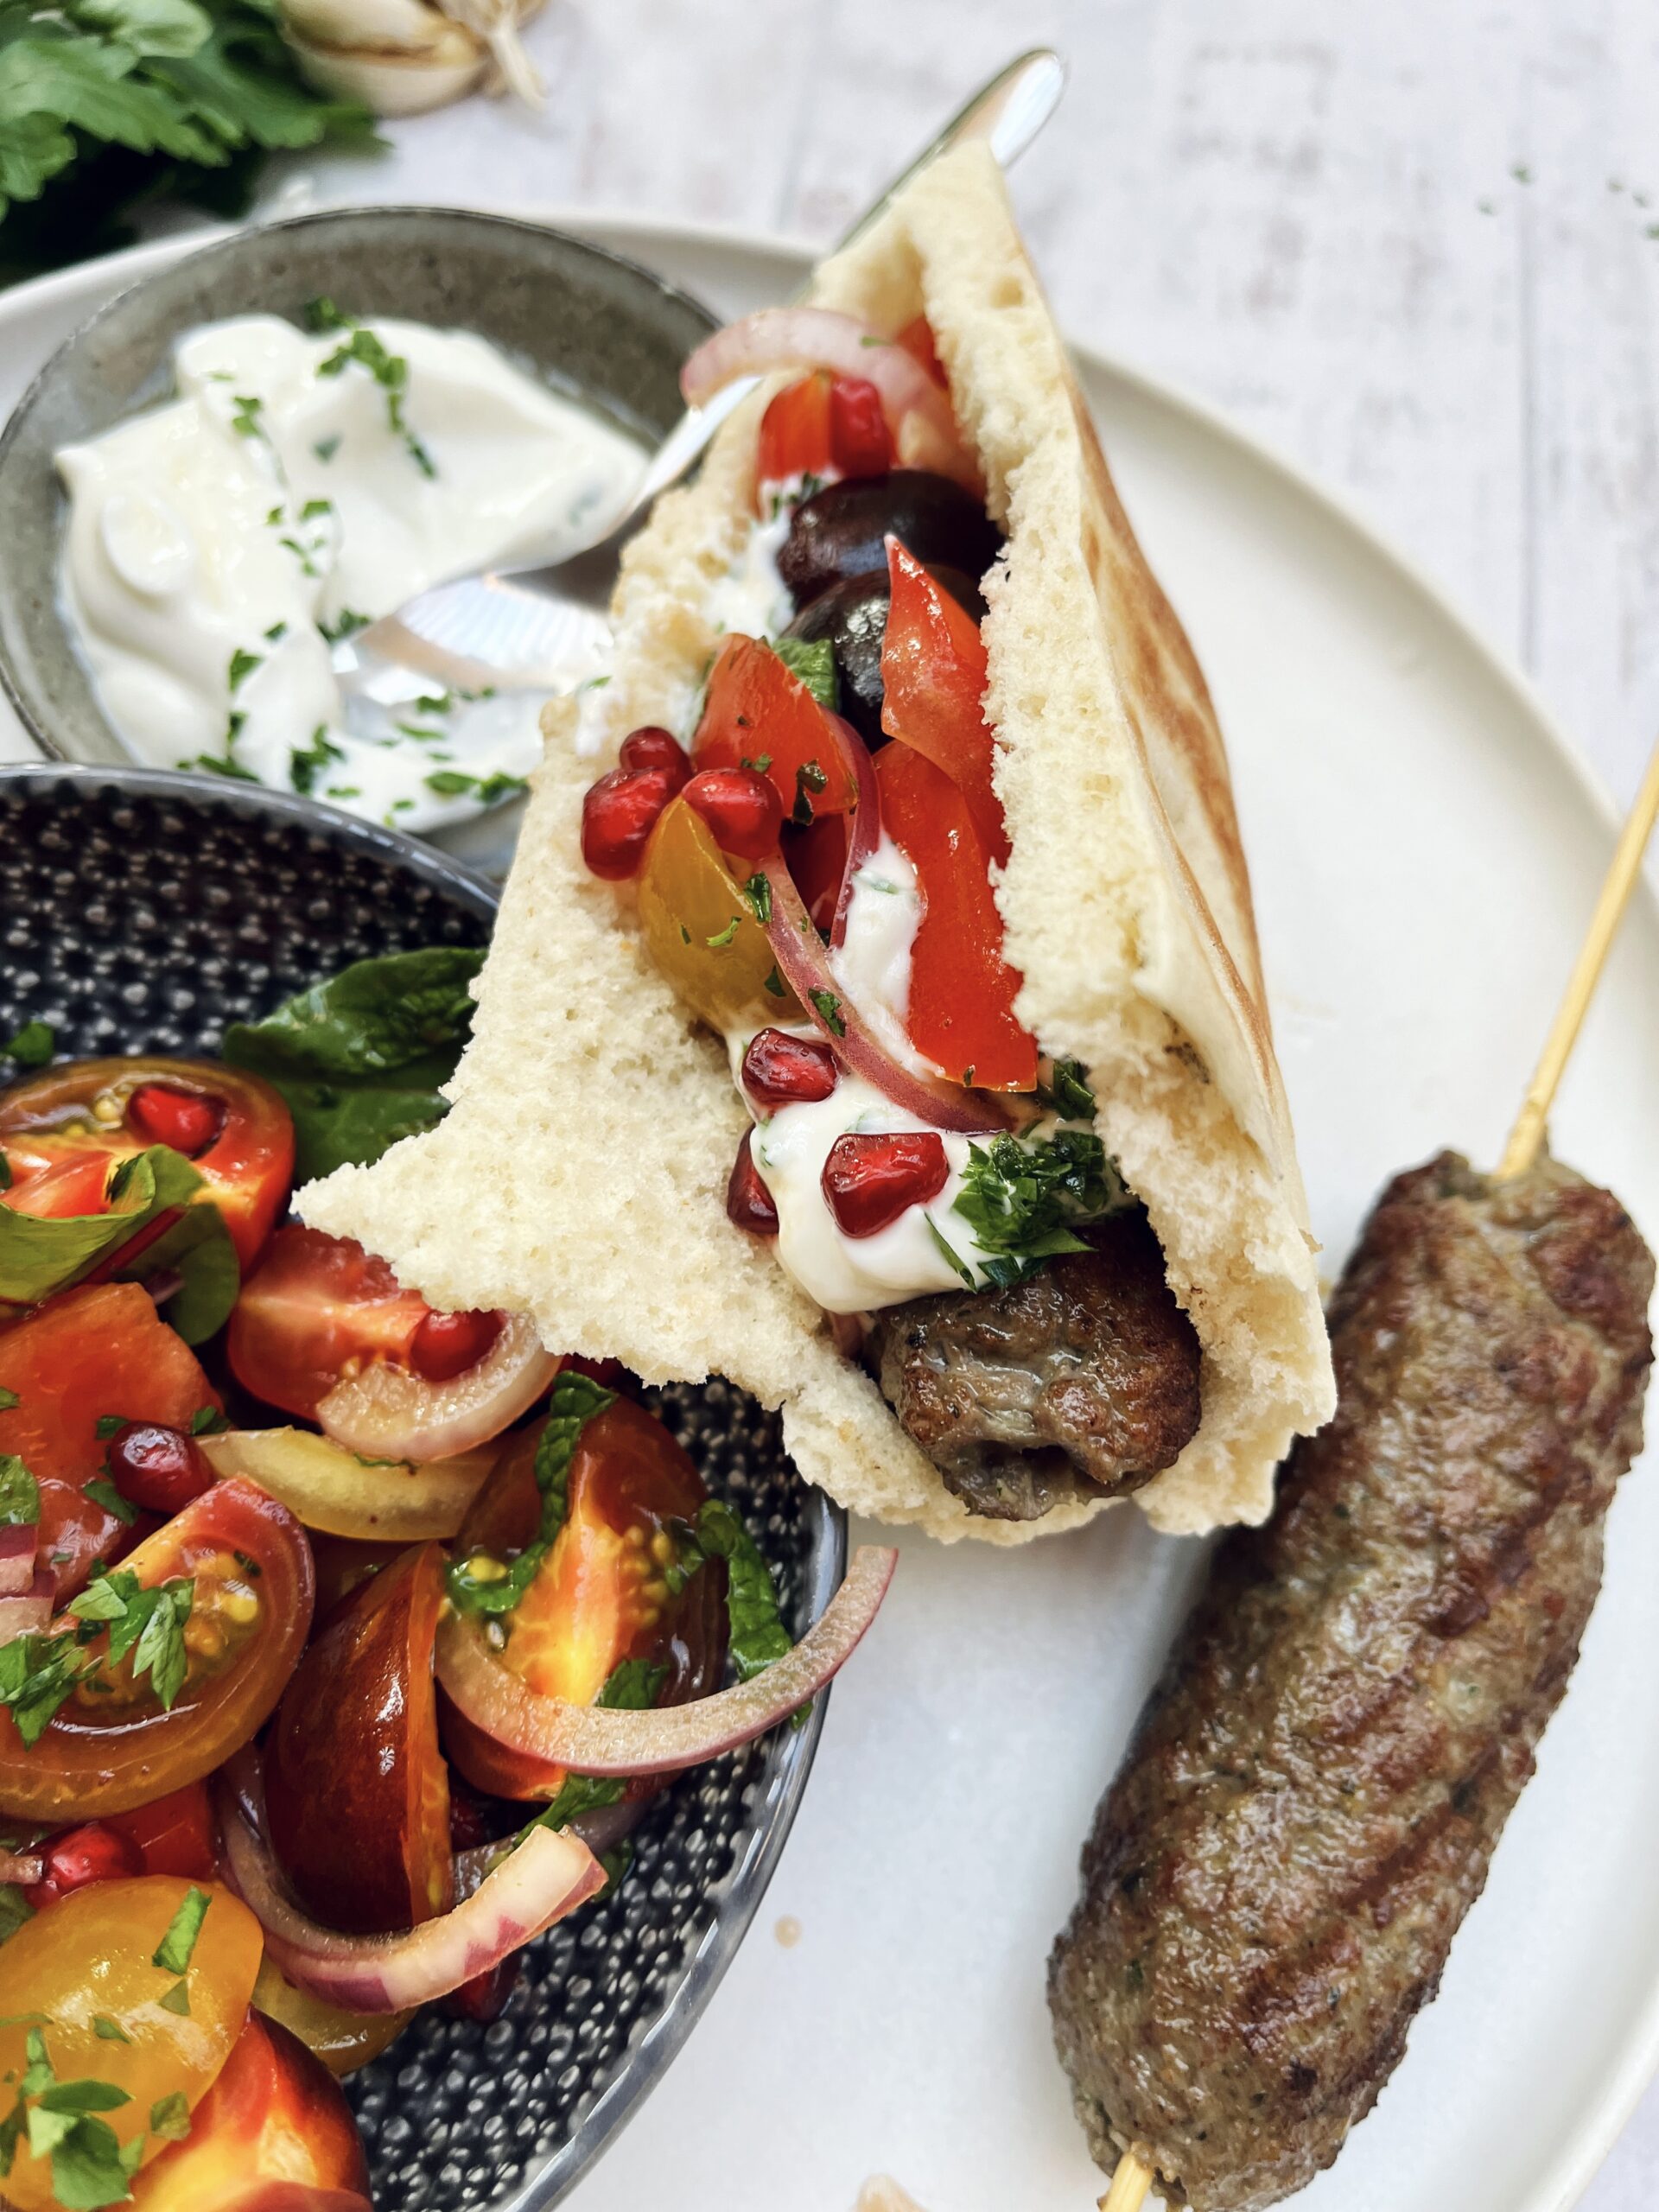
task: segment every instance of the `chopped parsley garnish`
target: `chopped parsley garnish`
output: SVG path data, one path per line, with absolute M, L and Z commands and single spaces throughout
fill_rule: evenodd
M 840 1010 L 840 1001 L 835 994 L 825 988 L 810 991 L 808 995 L 810 1002 L 834 1035 L 838 1038 L 845 1036 L 846 1025 Z
M 524 778 L 499 771 L 481 779 L 459 770 L 440 769 L 427 775 L 423 779 L 427 787 L 441 797 L 474 796 L 482 807 L 493 804 L 503 798 L 523 792 L 528 787 Z
M 346 760 L 345 751 L 328 737 L 326 725 L 319 724 L 314 731 L 308 746 L 290 749 L 289 775 L 292 786 L 299 793 L 308 795 L 314 791 L 318 777 L 332 766 Z
M 313 450 L 317 459 L 325 464 L 332 461 L 341 443 L 341 434 L 336 433 L 314 442 Z
M 96 2115 L 121 2108 L 132 2101 L 128 2090 L 92 2078 L 60 2082 L 47 2050 L 42 2026 L 33 2026 L 25 2038 L 27 2065 L 18 2078 L 12 2107 L 0 2126 L 0 2180 L 9 2177 L 19 2147 L 25 2139 L 33 2156 L 50 2161 L 54 2199 L 68 2212 L 92 2212 L 130 2199 L 130 2180 L 141 2163 L 144 2143 L 143 2131 L 124 2148 L 107 2122 Z
M 769 924 L 772 913 L 772 888 L 769 879 L 764 873 L 755 873 L 742 886 L 743 893 L 755 917 L 763 927 Z
M 152 2133 L 167 2140 L 181 2140 L 190 2133 L 190 2115 L 188 2100 L 183 2092 L 175 2090 L 152 2102 L 149 2112 L 149 2127 Z
M 343 608 L 332 624 L 325 620 L 318 622 L 317 626 L 326 642 L 337 644 L 362 630 L 371 626 L 372 618 L 349 608 Z
M 302 522 L 333 514 L 334 511 L 333 501 L 324 497 L 315 497 L 307 500 L 302 507 L 299 518 Z
M 105 2014 L 94 2014 L 92 2024 L 94 2034 L 99 2039 L 129 2044 L 131 2039 L 115 2020 Z
M 161 2008 L 181 2017 L 190 2017 L 191 2012 L 188 1982 L 181 1978 L 157 2001 Z
M 257 784 L 261 779 L 241 763 L 227 756 L 222 757 L 203 754 L 181 761 L 179 765 L 181 769 L 206 772 L 227 779 Z
M 1097 1218 L 1123 1200 L 1123 1186 L 1098 1137 L 1085 1130 L 1061 1129 L 1050 1140 L 1025 1143 L 1007 1134 L 969 1147 L 969 1158 L 952 1209 L 967 1221 L 981 1249 L 977 1266 L 991 1282 L 1001 1287 L 1027 1279 L 1047 1259 L 1086 1249 L 1067 1223 Z
M 708 937 L 705 941 L 709 949 L 722 949 L 730 945 L 734 939 L 741 922 L 741 917 L 734 914 L 725 928 L 717 933 Z
M 264 435 L 263 427 L 258 419 L 264 406 L 263 399 L 257 395 L 236 395 L 230 423 L 236 433 L 245 438 Z
M 238 647 L 231 656 L 228 671 L 228 688 L 232 694 L 238 690 L 244 680 L 263 664 L 264 656 Z
M 212 1901 L 210 1892 L 193 1885 L 181 1903 L 151 1961 L 156 1967 L 177 1976 L 187 1973 L 200 1929 Z
M 3 1047 L 4 1053 L 20 1065 L 28 1067 L 43 1067 L 50 1062 L 55 1051 L 55 1033 L 49 1025 L 41 1020 L 33 1020 L 24 1024 Z
M 1038 1096 L 1042 1103 L 1057 1114 L 1061 1120 L 1093 1123 L 1097 1109 L 1096 1097 L 1087 1080 L 1087 1071 L 1080 1061 L 1071 1058 L 1054 1060 L 1048 1083 L 1039 1085 Z
M 934 1243 L 953 1271 L 970 1290 L 976 1287 L 976 1279 L 972 1270 L 961 1258 L 939 1230 L 931 1213 L 924 1210 L 923 1216 Z
M 564 1522 L 568 1509 L 569 1473 L 575 1449 L 587 1422 L 611 1404 L 616 1395 L 579 1372 L 564 1369 L 555 1382 L 550 1412 L 534 1454 L 534 1473 L 543 1503 L 537 1534 L 509 1566 L 478 1554 L 451 1563 L 446 1574 L 448 1594 L 459 1611 L 499 1616 L 511 1611 L 524 1596 Z
M 40 1517 L 40 1496 L 36 1479 L 22 1459 L 12 1453 L 0 1453 L 0 1526 L 36 1526 Z
M 769 640 L 772 650 L 821 706 L 832 713 L 839 709 L 839 686 L 833 645 L 830 639 L 805 639 L 781 637 Z
M 313 556 L 318 549 L 315 547 L 307 548 L 293 537 L 285 535 L 278 540 L 279 544 L 294 554 L 300 563 L 302 574 L 314 580 L 321 573 L 317 568 Z
M 438 472 L 426 447 L 408 423 L 403 410 L 410 372 L 407 359 L 389 353 L 377 334 L 342 316 L 334 327 L 348 330 L 350 334 L 337 349 L 319 365 L 317 374 L 321 377 L 338 377 L 353 362 L 361 366 L 378 382 L 385 394 L 388 426 L 403 442 L 412 460 L 425 476 L 434 479 Z
M 194 1411 L 191 1417 L 188 1432 L 193 1437 L 215 1433 L 226 1430 L 231 1425 L 226 1415 L 217 1407 L 204 1405 Z
M 130 1423 L 127 1416 L 113 1414 L 98 1415 L 94 1427 L 96 1440 L 107 1441 Z
M 764 980 L 763 987 L 768 994 L 780 999 L 787 996 L 787 991 L 775 963 Z
M 818 762 L 814 759 L 799 766 L 796 774 L 796 795 L 791 817 L 794 826 L 807 827 L 813 822 L 812 795 L 821 793 L 828 787 L 828 776 Z
M 279 620 L 268 627 L 263 634 L 268 641 L 277 642 L 287 633 L 288 625 L 285 620 Z
M 82 1495 L 101 1506 L 125 1525 L 134 1525 L 137 1517 L 137 1510 L 122 1496 L 107 1476 L 99 1476 L 90 1480 L 83 1485 Z
M 14 1409 L 21 1403 L 20 1396 L 16 1392 L 4 1386 L 0 1386 L 0 1411 Z

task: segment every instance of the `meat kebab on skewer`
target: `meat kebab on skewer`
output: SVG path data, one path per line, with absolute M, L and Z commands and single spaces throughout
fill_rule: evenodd
M 1050 1960 L 1050 1999 L 1058 2044 L 1093 2152 L 1115 2175 L 1102 2212 L 1136 2212 L 1151 2187 L 1193 2212 L 1256 2212 L 1299 2190 L 1332 2161 L 1401 2059 L 1412 2018 L 1436 1993 L 1446 1960 L 1567 1680 L 1600 1583 L 1605 1510 L 1640 1446 L 1655 1263 L 1618 1200 L 1547 1155 L 1544 1119 L 1659 810 L 1657 749 L 1521 1116 L 1496 1176 L 1482 1175 L 1451 1152 L 1395 1179 L 1375 1208 L 1331 1306 L 1339 1408 L 1332 1424 L 1291 1454 L 1271 1522 L 1226 1538 L 1085 1846 L 1081 1898 Z

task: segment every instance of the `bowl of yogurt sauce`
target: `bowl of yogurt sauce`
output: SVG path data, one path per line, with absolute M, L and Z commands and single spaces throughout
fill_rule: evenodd
M 505 858 L 525 778 L 539 757 L 539 712 L 550 693 L 603 677 L 603 660 L 584 638 L 531 688 L 450 684 L 365 655 L 351 641 L 414 595 L 455 575 L 562 558 L 620 506 L 652 448 L 680 415 L 680 362 L 715 325 L 706 309 L 650 272 L 576 238 L 512 219 L 454 209 L 385 207 L 329 211 L 238 233 L 153 275 L 94 315 L 47 364 L 0 437 L 0 677 L 26 725 L 58 757 L 100 766 L 130 761 L 264 784 L 488 858 Z

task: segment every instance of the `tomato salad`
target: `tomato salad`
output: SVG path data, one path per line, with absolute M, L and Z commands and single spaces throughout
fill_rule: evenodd
M 347 2212 L 368 2201 L 365 2159 L 336 2077 L 378 2054 L 427 2002 L 487 2020 L 505 2003 L 524 1943 L 624 1876 L 630 1830 L 669 1778 L 796 1713 L 836 1672 L 880 1603 L 893 1554 L 864 1552 L 817 1626 L 791 1644 L 766 1562 L 737 1513 L 707 1491 L 692 1459 L 613 1373 L 548 1354 L 520 1318 L 436 1311 L 372 1255 L 288 1217 L 295 1183 L 432 1124 L 467 1029 L 477 953 L 443 949 L 363 963 L 226 1038 L 223 1061 L 141 1057 L 57 1063 L 37 1022 L 10 1049 L 35 1069 L 0 1095 L 0 2194 L 26 2212 L 133 2202 L 172 2212 Z
M 750 1122 L 732 1166 L 726 1207 L 740 1229 L 774 1242 L 779 1261 L 877 1374 L 905 1425 L 973 1512 L 1034 1518 L 1066 1490 L 1131 1486 L 1175 1458 L 1198 1424 L 1198 1342 L 1166 1288 L 1156 1243 L 1095 1130 L 1096 1101 L 1081 1064 L 1046 1052 L 1024 1025 L 994 887 L 1011 849 L 995 779 L 982 590 L 1002 550 L 925 321 L 892 334 L 821 309 L 766 310 L 710 340 L 687 365 L 683 387 L 695 402 L 747 371 L 806 368 L 772 397 L 759 426 L 754 516 L 739 567 L 716 584 L 705 613 L 716 628 L 732 614 L 685 729 L 637 728 L 585 797 L 582 835 L 586 865 L 632 902 L 646 947 L 683 1000 L 722 1038 Z M 1127 1420 L 1103 1382 L 1075 1388 L 1079 1369 L 1100 1374 L 1122 1344 L 1169 1418 Z

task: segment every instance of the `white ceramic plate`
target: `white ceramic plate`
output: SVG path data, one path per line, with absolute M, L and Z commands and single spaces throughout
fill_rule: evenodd
M 583 2212 L 628 2212 L 670 2199 L 683 2212 L 847 2212 L 873 2173 L 892 2173 L 929 2212 L 1086 2212 L 1099 2192 L 1051 2050 L 1043 1992 L 1046 1950 L 1071 1904 L 1082 1834 L 1202 1565 L 1196 1548 L 1152 1537 L 1128 1510 L 1075 1537 L 1008 1554 L 907 1541 L 892 1599 L 834 1700 L 814 1780 L 758 1928 L 650 2107 L 576 2195 Z M 1611 848 L 1610 813 L 1533 696 L 1399 561 L 1319 493 L 1209 415 L 1114 363 L 1085 356 L 1083 376 L 1131 514 L 1199 650 L 1229 737 L 1285 1069 L 1317 1228 L 1335 1271 L 1381 1181 L 1445 1144 L 1496 1157 Z M 1659 1618 L 1646 1580 L 1659 1553 L 1659 1484 L 1650 1465 L 1633 1472 L 1612 1514 L 1607 1585 L 1569 1695 L 1407 2060 L 1335 2169 L 1298 2201 L 1310 2212 L 1560 2212 L 1580 2195 L 1659 2059 Z M 1571 1072 L 1554 1132 L 1562 1156 L 1618 1190 L 1652 1238 L 1658 1233 L 1659 915 L 1638 898 Z M 728 313 L 787 295 L 804 257 L 777 244 L 569 213 L 557 219 L 651 264 Z M 180 250 L 175 241 L 0 297 L 0 408 L 7 407 L 48 349 L 111 291 Z

